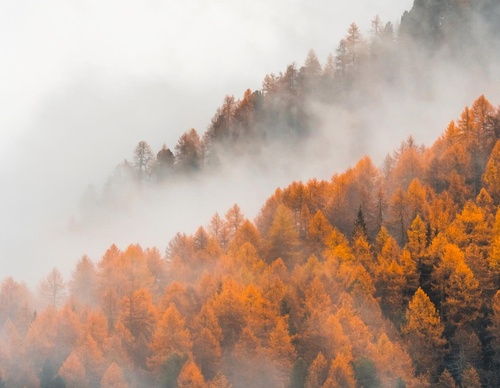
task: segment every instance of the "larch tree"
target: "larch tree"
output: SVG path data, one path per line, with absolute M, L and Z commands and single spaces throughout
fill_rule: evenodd
M 158 372 L 161 368 L 173 354 L 177 354 L 181 356 L 187 354 L 191 351 L 192 345 L 190 332 L 186 327 L 186 322 L 172 303 L 165 311 L 157 326 L 151 342 L 151 347 L 152 353 L 147 362 L 149 368 L 153 371 Z
M 9 276 L 2 281 L 0 288 L 0 325 L 4 323 L 5 321 L 10 319 L 11 321 L 16 322 L 24 306 L 28 310 L 29 296 L 29 291 L 25 285 L 16 281 L 11 277 Z
M 407 140 L 403 141 L 395 154 L 395 165 L 390 175 L 391 181 L 390 183 L 393 185 L 393 190 L 399 188 L 404 191 L 408 190 L 409 186 L 415 179 L 422 180 L 424 173 L 423 153 L 421 148 L 417 146 L 416 142 L 411 135 Z M 410 216 L 414 217 L 415 213 Z
M 226 376 L 220 372 L 208 383 L 208 388 L 232 388 L 232 386 Z
M 403 347 L 396 341 L 392 342 L 384 332 L 378 339 L 372 348 L 373 350 L 369 351 L 377 368 L 379 376 L 383 386 L 397 386 L 397 380 L 403 380 L 410 384 L 412 383 L 413 371 L 412 361 L 410 357 Z
M 500 288 L 500 207 L 499 207 L 496 214 L 495 221 L 492 234 L 491 242 L 487 258 L 490 270 L 492 271 L 491 276 L 495 285 Z
M 378 39 L 381 35 L 383 30 L 383 24 L 379 15 L 377 14 L 372 18 L 371 23 L 371 33 L 374 40 Z
M 488 331 L 491 336 L 491 341 L 490 345 L 491 349 L 494 353 L 493 357 L 494 363 L 494 368 L 500 368 L 500 290 L 496 292 L 496 293 L 492 299 L 492 310 L 491 321 Z
M 308 229 L 307 237 L 307 241 L 310 247 L 312 253 L 320 257 L 321 257 L 323 252 L 326 247 L 326 243 L 327 239 L 334 229 L 320 210 L 318 210 L 309 222 Z
M 473 143 L 475 139 L 474 138 L 474 122 L 473 115 L 470 108 L 467 106 L 463 110 L 457 123 L 458 125 L 458 133 L 459 137 L 465 144 L 469 145 Z
M 185 173 L 196 172 L 202 167 L 203 155 L 203 149 L 202 142 L 196 130 L 193 128 L 186 132 L 180 137 L 176 146 L 175 147 L 175 152 L 176 166 L 181 171 Z
M 85 369 L 75 352 L 72 352 L 64 362 L 59 370 L 58 374 L 63 378 L 67 386 L 78 388 L 88 387 L 88 382 Z
M 451 244 L 447 244 L 444 250 L 444 254 L 440 264 L 437 267 L 433 275 L 434 282 L 433 287 L 435 291 L 439 296 L 441 300 L 441 308 L 447 323 L 455 327 L 459 327 L 466 326 L 475 322 L 479 315 L 481 307 L 481 292 L 479 287 L 479 283 L 470 269 L 465 263 L 465 258 L 463 252 L 455 245 Z
M 140 141 L 136 147 L 134 151 L 134 167 L 136 168 L 140 180 L 143 180 L 149 177 L 152 173 L 156 162 L 154 154 L 151 149 L 150 145 L 145 141 Z
M 308 77 L 312 79 L 318 78 L 321 74 L 322 68 L 315 51 L 311 49 L 308 53 L 306 59 L 304 63 L 304 68 L 306 72 Z
M 236 109 L 234 111 L 234 120 L 235 128 L 233 140 L 238 147 L 245 147 L 244 141 L 258 134 L 255 127 L 258 119 L 258 114 L 261 107 L 261 92 L 259 91 L 252 92 L 251 89 L 246 89 L 242 99 L 238 101 Z
M 473 366 L 470 366 L 466 369 L 465 369 L 461 377 L 461 385 L 462 387 L 473 388 L 481 388 L 482 386 L 481 381 L 479 375 L 477 371 Z
M 478 175 L 481 174 L 487 161 L 489 155 L 497 139 L 495 135 L 493 123 L 491 119 L 494 113 L 494 108 L 484 95 L 480 95 L 474 102 L 471 108 L 473 120 L 473 126 L 475 141 L 477 144 L 477 153 Z
M 447 365 L 450 371 L 456 376 L 460 376 L 470 366 L 477 368 L 481 368 L 483 355 L 481 342 L 477 334 L 473 331 L 459 328 L 454 333 L 449 342 L 451 351 L 447 361 Z
M 305 289 L 303 303 L 304 315 L 307 317 L 311 317 L 313 321 L 321 319 L 326 319 L 331 312 L 331 301 L 328 293 L 318 275 L 312 278 Z
M 237 231 L 244 221 L 244 217 L 239 206 L 235 204 L 226 212 L 225 217 L 226 225 L 229 231 L 230 238 L 232 239 L 235 235 Z
M 448 192 L 444 191 L 444 192 L 436 196 L 432 199 L 430 204 L 429 223 L 430 230 L 431 232 L 428 237 L 430 242 L 431 239 L 440 232 L 444 230 L 448 227 L 455 215 L 457 211 L 457 206 Z
M 222 337 L 222 331 L 218 323 L 217 318 L 211 308 L 206 305 L 204 305 L 194 321 L 193 340 L 193 353 L 195 361 L 200 368 L 204 376 L 208 379 L 214 378 L 220 368 L 222 350 L 220 344 Z
M 338 354 L 332 361 L 328 373 L 327 378 L 325 382 L 322 387 L 325 388 L 347 388 L 356 386 L 356 382 L 351 364 L 350 363 L 350 358 L 342 354 Z
M 181 370 L 177 380 L 179 388 L 205 388 L 206 386 L 204 378 L 201 372 L 196 363 L 192 361 L 187 361 L 189 362 L 185 363 Z
M 80 339 L 78 344 L 75 349 L 75 353 L 85 369 L 88 380 L 90 385 L 94 385 L 98 383 L 105 369 L 104 356 L 99 344 L 88 334 Z
M 87 331 L 98 344 L 104 345 L 109 337 L 108 322 L 106 316 L 98 310 L 88 312 L 87 318 L 85 326 Z
M 292 338 L 289 333 L 288 325 L 283 318 L 278 318 L 275 328 L 271 332 L 269 338 L 269 350 L 271 359 L 276 366 L 277 371 L 281 374 L 279 380 L 284 384 L 285 384 L 291 370 L 294 361 L 296 357 L 296 352 L 292 342 Z
M 237 342 L 245 324 L 246 313 L 243 301 L 243 291 L 241 285 L 237 283 L 234 280 L 230 279 L 220 284 L 217 292 L 207 303 L 212 308 L 214 313 L 217 318 L 222 333 L 221 344 L 223 348 L 231 348 Z
M 57 268 L 53 268 L 49 274 L 43 280 L 40 285 L 40 292 L 43 297 L 47 303 L 51 304 L 52 306 L 57 307 L 62 303 L 66 296 L 66 284 L 61 274 Z
M 402 268 L 405 281 L 405 286 L 403 289 L 403 299 L 405 304 L 408 303 L 411 298 L 415 292 L 418 288 L 420 283 L 420 273 L 418 267 L 418 263 L 411 255 L 408 250 L 404 249 L 403 250 L 399 259 L 399 263 Z
M 301 230 L 306 229 L 306 225 L 303 224 L 301 217 L 301 213 L 306 205 L 306 190 L 305 185 L 301 182 L 294 181 L 287 187 L 283 190 L 282 195 L 282 202 L 286 207 L 292 211 L 295 225 L 298 233 L 301 234 Z
M 444 327 L 440 319 L 438 312 L 424 291 L 420 287 L 410 302 L 406 314 L 406 321 L 402 328 L 403 333 L 408 342 L 409 353 L 413 360 L 417 375 L 421 374 L 430 373 L 433 379 L 437 379 L 437 373 L 440 368 L 445 348 L 446 341 L 443 337 Z
M 359 66 L 360 58 L 362 53 L 361 52 L 362 37 L 359 28 L 356 23 L 351 23 L 346 34 L 345 39 L 348 63 L 352 70 L 356 71 Z
M 458 173 L 457 171 L 453 170 L 447 175 L 448 179 L 448 187 L 447 191 L 450 195 L 454 202 L 456 204 L 460 207 L 462 207 L 471 195 L 471 190 L 470 186 L 466 183 L 466 176 Z
M 490 195 L 493 199 L 496 205 L 500 205 L 500 140 L 498 140 L 495 145 L 491 153 L 488 161 L 486 165 L 485 172 L 483 176 L 483 181 L 486 189 Z
M 436 385 L 437 388 L 456 388 L 456 383 L 453 377 L 450 372 L 446 369 L 441 373 L 441 374 L 438 381 Z
M 76 268 L 72 275 L 72 278 L 69 283 L 69 287 L 70 295 L 86 304 L 91 305 L 96 301 L 97 291 L 97 272 L 94 264 L 87 255 L 84 255 L 76 265 Z
M 134 370 L 134 363 L 133 358 L 130 354 L 130 349 L 133 349 L 134 338 L 128 329 L 124 325 L 122 322 L 118 322 L 114 328 L 111 335 L 105 343 L 105 355 L 107 360 L 112 360 L 127 370 Z
M 298 84 L 300 95 L 305 97 L 317 91 L 318 86 L 321 79 L 322 72 L 322 68 L 320 63 L 314 50 L 310 49 L 305 61 L 304 66 L 300 68 L 298 76 Z
M 450 241 L 454 243 L 464 250 L 473 243 L 484 251 L 490 240 L 491 231 L 482 209 L 472 201 L 468 201 L 463 208 L 463 209 L 456 217 L 447 230 L 447 235 Z
M 118 366 L 114 361 L 107 369 L 102 378 L 100 384 L 100 388 L 128 388 L 129 386 L 123 375 L 123 372 L 119 365 Z
M 403 295 L 406 284 L 402 265 L 401 267 L 395 260 L 381 262 L 377 270 L 375 285 L 377 291 L 375 296 L 380 298 L 380 306 L 385 315 L 389 317 L 394 323 L 399 324 L 402 319 L 404 314 L 403 307 Z
M 120 304 L 120 319 L 136 339 L 142 336 L 148 339 L 150 339 L 154 331 L 157 318 L 157 313 L 156 308 L 153 304 L 151 293 L 144 289 L 137 289 L 131 296 L 127 296 L 123 298 Z
M 408 205 L 409 210 L 410 218 L 415 218 L 417 215 L 421 217 L 421 219 L 427 220 L 429 215 L 429 204 L 427 199 L 428 195 L 428 189 L 422 184 L 418 178 L 414 178 L 409 185 L 406 194 Z
M 363 265 L 368 272 L 372 275 L 374 274 L 376 261 L 375 261 L 372 254 L 371 247 L 367 240 L 365 236 L 359 234 L 354 240 L 352 245 L 353 251 L 356 261 Z
M 57 357 L 57 361 L 62 362 L 77 345 L 79 340 L 84 336 L 84 329 L 79 317 L 69 304 L 67 304 L 58 311 L 54 326 L 54 330 L 56 333 L 56 337 L 52 340 L 57 346 L 53 352 L 53 356 Z
M 179 312 L 186 320 L 190 320 L 193 317 L 197 310 L 196 305 L 198 304 L 196 291 L 192 286 L 180 281 L 176 281 L 171 283 L 166 287 L 164 292 L 158 303 L 159 312 L 166 310 L 173 303 Z
M 494 216 L 495 212 L 496 209 L 495 204 L 492 198 L 488 192 L 483 186 L 480 191 L 475 200 L 476 205 L 481 208 L 482 211 L 484 212 L 485 216 L 488 220 L 488 222 L 491 222 L 492 217 Z
M 326 99 L 328 100 L 329 95 L 334 81 L 335 73 L 335 58 L 331 52 L 328 56 L 322 72 L 322 89 Z
M 347 75 L 349 70 L 348 63 L 348 57 L 347 44 L 345 39 L 341 39 L 336 49 L 335 56 L 335 75 L 334 80 L 339 83 L 341 90 L 343 90 L 347 84 Z
M 400 188 L 398 188 L 392 197 L 390 202 L 391 216 L 391 224 L 400 244 L 403 245 L 405 244 L 407 239 L 406 232 L 409 224 L 410 212 L 408 204 L 408 200 L 405 192 Z
M 309 372 L 306 381 L 305 388 L 311 388 L 322 387 L 327 378 L 328 374 L 328 361 L 320 351 L 317 355 L 312 362 L 309 368 Z
M 262 251 L 262 239 L 259 232 L 255 226 L 248 220 L 244 220 L 242 224 L 238 228 L 233 238 L 230 249 L 231 252 L 238 251 L 245 243 L 249 243 L 258 251 Z
M 458 127 L 460 139 L 465 146 L 466 150 L 470 157 L 471 176 L 468 177 L 473 187 L 473 191 L 475 195 L 479 194 L 481 178 L 486 160 L 483 161 L 484 158 L 482 149 L 486 140 L 484 131 L 485 127 L 481 123 L 480 111 L 485 109 L 484 105 L 485 101 L 484 96 L 483 99 L 477 100 L 475 109 L 466 107 L 462 113 L 460 118 L 458 121 Z M 478 118 L 475 117 L 475 111 L 478 112 Z M 478 105 L 483 105 L 483 108 L 482 108 Z
M 495 109 L 485 96 L 481 95 L 474 101 L 471 108 L 474 116 L 474 121 L 475 125 L 480 126 L 479 130 L 482 131 L 486 138 L 490 136 L 494 136 L 494 132 L 492 126 L 490 118 L 494 115 Z M 488 126 L 487 128 L 484 126 Z
M 280 205 L 276 211 L 268 236 L 268 257 L 271 262 L 278 258 L 282 258 L 286 265 L 291 268 L 296 264 L 299 257 L 299 251 L 300 249 L 299 240 L 292 213 L 285 205 Z
M 146 361 L 150 353 L 148 346 L 156 326 L 158 313 L 156 308 L 152 301 L 152 297 L 148 291 L 144 289 L 138 289 L 132 293 L 132 295 L 123 297 L 120 303 L 120 308 L 119 319 L 132 335 L 133 341 L 129 345 L 128 352 L 136 364 L 142 367 L 146 367 Z
M 207 154 L 208 158 L 207 162 L 211 166 L 217 165 L 219 163 L 218 152 L 221 151 L 224 145 L 232 144 L 232 142 L 237 136 L 235 122 L 235 114 L 237 109 L 238 103 L 233 95 L 225 95 L 222 106 L 217 109 L 215 114 L 213 117 L 205 135 L 205 140 L 208 147 Z
M 200 226 L 195 233 L 193 237 L 193 242 L 194 248 L 198 251 L 202 251 L 206 249 L 209 243 L 209 236 L 204 227 Z

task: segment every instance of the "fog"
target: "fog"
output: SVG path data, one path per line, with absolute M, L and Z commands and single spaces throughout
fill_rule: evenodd
M 2 59 L 0 63 L 1 91 L 0 131 L 1 227 L 0 242 L 2 250 L 0 279 L 10 275 L 34 285 L 56 265 L 67 279 L 77 260 L 85 253 L 96 261 L 113 242 L 123 249 L 132 242 L 164 249 L 177 231 L 192 233 L 217 211 L 222 215 L 234 203 L 238 203 L 246 217 L 253 218 L 277 186 L 314 177 L 325 179 L 354 163 L 361 155 L 370 154 L 377 163 L 411 133 L 420 142 L 430 145 L 467 104 L 483 93 L 496 105 L 500 100 L 500 91 L 494 88 L 489 76 L 479 83 L 475 73 L 451 72 L 447 63 L 436 69 L 429 78 L 430 94 L 415 100 L 415 94 L 406 97 L 396 90 L 380 91 L 375 104 L 368 106 L 356 117 L 350 112 L 311 102 L 309 108 L 322 118 L 317 133 L 298 155 L 288 156 L 285 143 L 281 149 L 263 150 L 263 156 L 275 159 L 254 169 L 245 161 L 234 162 L 219 174 L 181 183 L 165 190 L 145 190 L 139 198 L 131 198 L 126 207 L 96 215 L 82 215 L 79 203 L 85 190 L 92 184 L 99 192 L 116 165 L 126 158 L 131 159 L 134 146 L 145 139 L 156 152 L 164 143 L 172 149 L 182 133 L 192 127 L 203 133 L 226 93 L 241 97 L 246 88 L 259 89 L 265 74 L 284 70 L 287 64 L 295 62 L 301 65 L 309 49 L 314 48 L 323 64 L 353 20 L 367 36 L 371 19 L 376 13 L 385 21 L 396 23 L 403 11 L 411 8 L 412 1 L 360 0 L 341 6 L 323 0 L 312 6 L 305 2 L 262 1 L 240 4 L 228 1 L 212 2 L 194 0 L 176 4 L 160 1 L 104 1 L 69 2 L 51 0 L 44 2 L 4 3 L 0 5 Z M 498 69 L 491 68 L 492 78 L 498 74 Z

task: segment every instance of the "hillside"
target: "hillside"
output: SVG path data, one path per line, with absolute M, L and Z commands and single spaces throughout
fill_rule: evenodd
M 246 170 L 255 169 L 255 164 L 269 170 L 278 158 L 283 164 L 292 163 L 295 158 L 304 159 L 304 164 L 312 163 L 319 146 L 326 140 L 334 147 L 343 148 L 354 157 L 350 164 L 363 155 L 373 153 L 380 138 L 402 136 L 396 130 L 381 126 L 378 122 L 380 113 L 398 115 L 398 104 L 402 112 L 411 112 L 418 105 L 437 110 L 434 105 L 443 104 L 449 93 L 449 82 L 460 82 L 464 95 L 478 77 L 488 79 L 499 60 L 497 54 L 500 41 L 495 15 L 500 12 L 499 5 L 487 0 L 472 3 L 452 0 L 414 1 L 412 9 L 402 15 L 401 24 L 396 26 L 376 16 L 371 20 L 371 30 L 365 34 L 354 22 L 347 27 L 344 37 L 337 43 L 333 42 L 335 49 L 322 64 L 314 50 L 310 50 L 302 65 L 292 63 L 277 74 L 271 73 L 264 76 L 261 89 L 244 91 L 242 96 L 226 95 L 204 132 L 192 127 L 180 135 L 177 144 L 164 145 L 159 149 L 153 149 L 145 138 L 139 141 L 132 154 L 117 166 L 104 187 L 95 189 L 85 197 L 87 208 L 82 211 L 81 222 L 86 223 L 85 215 L 89 207 L 106 208 L 110 204 L 127 202 L 125 192 L 141 192 L 146 186 L 170 190 L 180 181 L 191 180 L 195 177 L 222 174 L 232 165 L 241 163 Z
M 500 385 L 500 290 L 500 210 L 500 148 L 498 119 L 500 112 L 482 95 L 451 124 L 431 147 L 417 146 L 410 137 L 388 158 L 382 170 L 376 167 L 367 156 L 346 172 L 334 175 L 330 181 L 295 182 L 277 191 L 268 199 L 254 223 L 245 218 L 236 204 L 222 217 L 216 213 L 205 228 L 201 226 L 194 235 L 179 234 L 170 243 L 165 258 L 157 249 L 131 245 L 121 250 L 113 244 L 96 263 L 83 255 L 67 284 L 56 268 L 41 283 L 38 297 L 11 277 L 2 281 L 0 319 L 1 324 L 0 369 L 4 386 L 189 386 L 232 387 L 265 386 L 317 387 L 321 386 L 420 387 L 438 383 L 444 386 L 480 387 Z
M 40 279 L 36 290 L 3 272 L 0 287 L 0 387 L 284 387 L 288 388 L 339 387 L 500 387 L 500 107 L 476 90 L 495 90 L 500 60 L 500 6 L 496 0 L 417 0 L 396 25 L 374 16 L 369 33 L 365 33 L 353 22 L 323 64 L 312 49 L 301 67 L 293 62 L 280 72 L 265 75 L 260 89 L 244 91 L 240 98 L 227 94 L 204 132 L 191 128 L 180 135 L 177 144 L 154 149 L 144 138 L 100 187 L 90 186 L 78 206 L 68 206 L 58 188 L 69 184 L 58 177 L 57 170 L 77 178 L 81 167 L 60 156 L 71 156 L 72 148 L 57 154 L 58 141 L 44 148 L 41 141 L 25 163 L 36 184 L 21 186 L 23 193 L 53 181 L 36 172 L 46 171 L 60 181 L 48 191 L 57 211 L 38 197 L 24 207 L 45 251 L 37 252 L 37 258 L 76 250 L 84 254 L 66 275 L 71 256 Z M 85 104 L 99 93 L 77 97 L 87 102 L 66 112 L 63 92 L 55 104 L 65 115 L 54 134 L 69 139 L 77 132 L 66 131 L 66 114 L 82 132 L 86 116 L 93 113 Z M 29 224 L 8 232 L 20 235 L 14 256 L 7 248 L 3 261 L 33 272 L 15 261 L 37 249 L 23 233 Z M 470 102 L 455 119 L 441 127 L 441 114 L 474 92 Z M 244 215 L 238 195 L 244 192 L 261 206 L 256 217 Z M 224 214 L 202 217 L 200 211 L 214 208 L 213 196 L 234 203 Z M 137 98 L 129 101 L 134 122 L 159 123 L 158 117 L 143 117 Z M 110 122 L 108 114 L 123 114 L 120 104 L 110 106 L 111 113 L 97 113 L 96 133 Z M 32 160 L 44 153 L 54 169 L 37 169 Z M 30 209 L 42 209 L 58 222 L 45 224 Z M 186 232 L 184 220 L 205 224 Z M 104 241 L 110 248 L 95 255 L 91 252 Z M 75 136 L 74 147 L 86 148 L 96 140 L 80 143 Z M 146 234 L 159 243 L 137 244 Z M 54 118 L 42 116 L 41 129 Z M 264 201 L 255 199 L 271 185 Z M 111 136 L 125 136 L 128 125 Z M 106 176 L 105 163 L 97 169 Z

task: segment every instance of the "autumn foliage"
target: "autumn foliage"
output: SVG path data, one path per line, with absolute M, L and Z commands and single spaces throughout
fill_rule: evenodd
M 84 255 L 67 283 L 55 267 L 42 281 L 37 298 L 26 286 L 7 276 L 0 285 L 0 384 L 5 386 L 138 387 L 147 386 L 188 387 L 359 387 L 492 386 L 500 385 L 500 181 L 499 130 L 489 118 L 498 113 L 482 95 L 470 108 L 466 108 L 457 122 L 452 122 L 431 148 L 416 145 L 411 137 L 378 169 L 367 156 L 343 174 L 335 174 L 330 181 L 293 182 L 290 186 L 278 190 L 266 201 L 254 223 L 245 218 L 236 204 L 222 217 L 216 213 L 207 226 L 199 228 L 194 235 L 178 234 L 170 243 L 164 256 L 156 249 L 132 245 L 121 250 L 113 244 L 96 263 Z

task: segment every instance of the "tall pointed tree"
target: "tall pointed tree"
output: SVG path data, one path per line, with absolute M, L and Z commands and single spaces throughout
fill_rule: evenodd
M 486 165 L 485 172 L 483 176 L 483 180 L 486 189 L 493 199 L 496 205 L 500 204 L 500 140 L 498 140 L 495 145 L 491 153 L 488 161 Z
M 444 353 L 446 341 L 443 337 L 444 327 L 440 319 L 438 312 L 424 291 L 420 287 L 410 302 L 406 314 L 406 323 L 402 326 L 402 331 L 408 342 L 410 356 L 412 357 L 417 375 L 428 373 L 436 380 L 438 375 Z
M 288 208 L 281 204 L 276 211 L 268 236 L 269 236 L 269 242 L 268 255 L 269 260 L 273 261 L 278 258 L 281 258 L 290 269 L 296 264 L 299 257 L 300 245 L 292 213 Z
M 182 355 L 188 354 L 191 350 L 192 345 L 190 333 L 187 329 L 185 321 L 173 304 L 165 310 L 153 336 L 151 343 L 152 354 L 147 362 L 149 368 L 154 371 L 160 370 L 171 356 L 175 354 Z
M 62 304 L 63 301 L 66 296 L 66 284 L 61 274 L 57 268 L 53 268 L 50 272 L 40 284 L 40 291 L 46 302 L 51 304 L 52 306 L 56 307 Z

